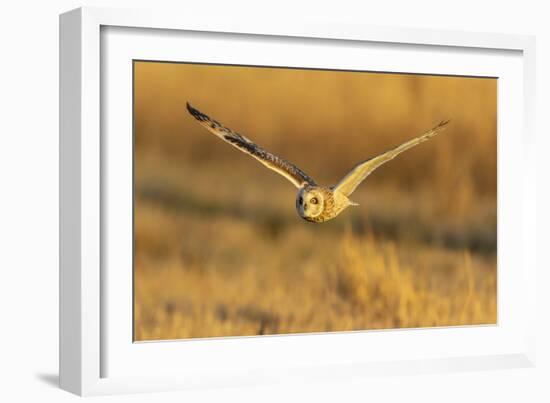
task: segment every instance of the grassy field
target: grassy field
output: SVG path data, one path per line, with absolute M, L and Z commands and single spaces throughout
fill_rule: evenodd
M 151 63 L 135 64 L 135 340 L 146 340 L 455 325 L 496 323 L 496 81 L 489 79 L 222 67 Z M 356 163 L 417 135 L 442 119 L 451 118 L 451 127 L 441 135 L 390 162 L 368 178 L 351 197 L 361 206 L 350 208 L 334 220 L 318 225 L 300 220 L 293 207 L 296 190 L 290 183 L 201 129 L 184 111 L 186 101 L 296 164 L 322 184 L 333 184 Z

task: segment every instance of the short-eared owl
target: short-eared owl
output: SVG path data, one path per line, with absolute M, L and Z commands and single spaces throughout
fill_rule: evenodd
M 309 176 L 293 164 L 265 150 L 246 137 L 231 130 L 193 107 L 187 102 L 187 108 L 190 114 L 203 126 L 218 137 L 255 158 L 269 168 L 284 176 L 299 189 L 296 198 L 296 208 L 298 213 L 303 219 L 313 222 L 322 222 L 330 220 L 338 215 L 349 206 L 359 205 L 348 198 L 359 184 L 378 167 L 404 151 L 431 138 L 444 129 L 449 121 L 443 121 L 433 128 L 420 136 L 406 142 L 382 154 L 359 163 L 342 179 L 335 185 L 330 187 L 320 186 Z

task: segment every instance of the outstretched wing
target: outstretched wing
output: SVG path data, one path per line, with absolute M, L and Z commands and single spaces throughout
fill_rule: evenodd
M 360 183 L 376 169 L 383 164 L 391 160 L 401 153 L 427 140 L 436 135 L 444 129 L 449 121 L 441 121 L 436 127 L 435 127 L 418 137 L 406 142 L 399 146 L 380 155 L 359 163 L 337 184 L 333 188 L 334 191 L 338 191 L 348 196 L 355 190 Z
M 293 164 L 265 150 L 244 136 L 237 133 L 225 127 L 215 120 L 204 114 L 187 103 L 187 109 L 192 116 L 203 126 L 218 137 L 244 152 L 250 155 L 259 161 L 268 168 L 280 174 L 293 183 L 296 187 L 300 188 L 306 185 L 315 185 L 314 180 Z

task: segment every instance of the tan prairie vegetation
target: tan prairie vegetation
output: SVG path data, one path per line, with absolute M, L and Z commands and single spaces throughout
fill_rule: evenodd
M 134 326 L 135 340 L 146 340 L 466 325 L 493 324 L 497 321 L 496 79 L 178 64 L 137 62 L 135 66 L 135 192 Z M 314 224 L 298 218 L 294 206 L 296 190 L 289 182 L 200 128 L 184 110 L 187 101 L 211 116 L 299 166 L 321 184 L 333 184 L 356 163 L 420 134 L 444 119 L 451 119 L 450 128 L 430 141 L 404 153 L 372 174 L 351 197 L 361 205 L 352 207 L 328 223 Z

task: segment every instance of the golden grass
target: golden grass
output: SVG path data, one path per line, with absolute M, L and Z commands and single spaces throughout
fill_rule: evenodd
M 150 256 L 155 256 L 152 261 L 141 255 L 136 265 L 135 334 L 137 340 L 172 339 L 183 338 L 333 331 L 496 323 L 496 261 L 489 257 L 473 257 L 467 251 L 409 245 L 398 248 L 394 242 L 378 240 L 370 234 L 358 236 L 348 231 L 339 242 L 336 235 L 328 235 L 310 243 L 301 231 L 293 229 L 269 248 L 257 239 L 266 237 L 254 232 L 248 224 L 230 223 L 221 218 L 203 232 L 194 230 L 188 238 L 182 230 L 179 237 L 180 255 L 170 254 L 153 244 Z M 152 211 L 151 221 L 140 225 L 161 226 L 165 231 L 178 233 L 181 222 L 169 216 L 162 218 Z M 198 224 L 190 220 L 188 229 Z
M 467 78 L 204 66 L 163 63 L 137 63 L 135 71 L 135 339 L 144 340 L 461 325 L 497 323 L 496 246 L 496 80 Z M 296 215 L 294 204 L 296 190 L 287 181 L 205 132 L 185 113 L 184 104 L 189 100 L 205 112 L 300 166 L 321 184 L 332 184 L 357 162 L 421 133 L 442 119 L 451 118 L 449 130 L 378 169 L 352 196 L 361 206 L 348 209 L 335 219 L 323 224 L 306 223 Z
M 215 177 L 222 167 L 213 166 L 189 175 L 193 167 L 159 160 L 138 163 L 149 175 L 140 175 L 136 185 L 135 238 L 135 337 L 140 340 L 249 335 L 496 323 L 496 258 L 494 252 L 495 223 L 493 202 L 478 201 L 474 221 L 457 220 L 455 216 L 439 217 L 438 203 L 429 203 L 435 197 L 369 186 L 365 195 L 358 193 L 362 205 L 343 213 L 339 219 L 325 224 L 312 224 L 301 220 L 294 211 L 291 187 L 274 185 L 268 199 L 261 185 L 270 186 L 261 171 L 247 178 L 255 185 L 242 196 L 232 188 L 244 172 L 227 173 L 226 182 L 214 187 L 207 185 L 207 178 Z

